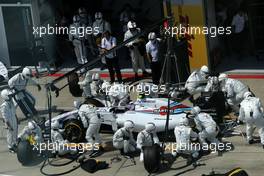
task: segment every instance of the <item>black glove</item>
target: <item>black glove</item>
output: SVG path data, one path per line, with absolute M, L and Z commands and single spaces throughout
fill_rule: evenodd
M 38 83 L 37 88 L 38 86 L 38 91 L 41 91 L 41 87 Z
M 131 139 L 127 136 L 124 136 L 123 139 L 124 140 L 128 140 Z
M 237 120 L 237 124 L 240 125 L 244 124 L 243 121 Z

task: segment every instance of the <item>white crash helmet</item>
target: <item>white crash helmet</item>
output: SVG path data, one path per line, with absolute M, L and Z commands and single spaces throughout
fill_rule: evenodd
M 135 126 L 134 122 L 130 120 L 128 120 L 124 122 L 124 128 L 127 130 L 133 130 Z
M 79 111 L 80 112 L 87 113 L 88 114 L 97 112 L 96 111 L 96 110 L 95 106 L 94 106 L 90 104 L 84 104 L 80 106 Z
M 136 22 L 130 21 L 127 23 L 127 28 L 130 29 L 136 28 L 137 27 Z
M 100 75 L 98 73 L 94 73 L 92 76 L 92 80 L 94 81 L 98 81 L 100 79 Z
M 25 67 L 22 72 L 22 75 L 26 78 L 28 78 L 32 77 L 32 70 L 30 68 L 26 67 Z
M 192 108 L 191 113 L 191 114 L 196 115 L 200 113 L 201 111 L 200 107 L 196 106 Z
M 156 129 L 156 127 L 154 123 L 150 122 L 151 123 L 147 123 L 145 126 L 145 130 L 150 133 L 155 131 Z
M 251 96 L 253 96 L 251 92 L 247 91 L 248 92 L 245 92 L 243 96 L 244 98 L 245 99 Z
M 188 126 L 189 125 L 189 121 L 188 118 L 184 117 L 184 119 L 183 117 L 179 124 L 179 126 Z
M 77 109 L 79 109 L 82 103 L 80 102 L 82 101 L 76 100 L 73 102 L 74 107 Z
M 58 121 L 59 120 L 56 120 L 51 123 L 51 128 L 54 129 L 59 129 L 59 125 L 60 125 Z
M 30 130 L 34 130 L 36 127 L 34 122 L 33 121 L 29 121 L 31 122 L 28 122 L 28 127 Z
M 151 40 L 155 40 L 156 39 L 156 35 L 155 32 L 150 32 L 148 36 L 148 39 Z
M 96 11 L 95 16 L 96 21 L 98 19 L 102 19 L 103 17 L 102 13 L 101 12 L 97 12 Z
M 10 100 L 10 97 L 9 96 L 11 93 L 9 89 L 5 89 L 1 91 L 1 98 L 5 100 Z
M 218 79 L 220 82 L 228 78 L 227 74 L 222 73 L 222 74 L 219 75 Z
M 201 67 L 200 71 L 205 74 L 208 74 L 209 72 L 209 71 L 208 67 L 204 65 L 204 66 Z
M 73 22 L 76 23 L 80 22 L 80 16 L 78 15 L 74 15 L 73 18 Z

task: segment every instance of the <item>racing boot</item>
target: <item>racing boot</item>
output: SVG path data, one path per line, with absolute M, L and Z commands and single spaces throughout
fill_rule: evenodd
M 9 152 L 12 153 L 16 153 L 16 150 L 13 148 L 9 148 Z
M 251 138 L 248 142 L 248 144 L 251 144 L 249 145 L 254 144 L 254 140 L 252 139 Z

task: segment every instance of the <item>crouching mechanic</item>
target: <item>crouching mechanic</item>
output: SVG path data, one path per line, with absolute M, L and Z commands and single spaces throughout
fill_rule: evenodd
M 13 102 L 11 98 L 10 97 L 11 92 L 7 89 L 5 89 L 1 92 L 1 96 L 4 101 L 1 106 L 1 112 L 5 125 L 7 129 L 7 141 L 8 147 L 10 152 L 15 152 L 17 144 L 18 122 L 17 124 L 16 110 Z
M 22 72 L 15 75 L 8 81 L 8 84 L 10 88 L 16 95 L 15 98 L 17 101 L 16 101 L 24 114 L 27 116 L 25 117 L 31 117 L 31 116 L 36 114 L 35 104 L 36 102 L 35 98 L 31 93 L 26 90 L 26 88 L 28 85 L 32 85 L 37 86 L 39 91 L 41 90 L 41 86 L 36 82 L 32 79 L 32 70 L 26 67 L 25 67 Z
M 241 102 L 240 107 L 239 117 L 238 120 L 246 123 L 246 128 L 247 140 L 249 144 L 253 144 L 254 142 L 253 138 L 254 128 L 255 125 L 258 129 L 259 127 L 259 133 L 261 141 L 261 143 L 264 149 L 264 125 L 263 110 L 263 106 L 259 98 L 253 96 L 251 92 L 246 92 L 244 95 L 244 100 Z
M 99 133 L 99 131 L 101 126 L 101 122 L 102 122 L 100 118 L 96 112 L 96 108 L 92 105 L 84 104 L 82 105 L 81 105 L 78 111 L 78 113 L 81 118 L 84 128 L 87 128 L 86 135 L 86 139 L 90 146 L 91 144 L 92 146 L 92 154 L 91 152 L 90 156 L 96 156 L 102 153 L 104 149 L 103 150 L 101 137 Z
M 141 150 L 140 156 L 140 160 L 142 163 L 144 159 L 144 155 L 143 151 L 145 146 L 153 146 L 155 144 L 159 144 L 159 139 L 156 133 L 156 127 L 154 123 L 148 123 L 145 125 L 145 129 L 138 134 L 137 139 L 137 148 Z
M 219 128 L 216 123 L 210 115 L 206 113 L 202 113 L 200 108 L 197 106 L 191 110 L 191 114 L 194 115 L 194 119 L 196 126 L 196 127 L 199 131 L 199 139 L 202 146 L 208 146 L 206 140 L 208 141 L 218 147 L 219 141 L 216 137 L 217 136 L 219 132 Z
M 113 146 L 121 151 L 121 154 L 128 154 L 136 151 L 136 142 L 134 138 L 132 133 L 134 129 L 135 126 L 133 122 L 128 120 L 124 122 L 124 127 L 123 127 L 116 131 L 113 137 Z
M 199 93 L 203 91 L 205 87 L 207 82 L 207 78 L 209 74 L 209 70 L 207 66 L 202 66 L 200 70 L 197 71 L 197 70 L 192 73 L 189 77 L 186 82 L 185 87 L 186 88 L 188 93 L 192 95 Z
M 220 74 L 218 78 L 219 79 L 221 88 L 224 93 L 225 91 L 227 102 L 235 112 L 238 112 L 239 110 L 238 105 L 242 102 L 244 94 L 249 91 L 249 90 L 248 86 L 247 86 L 241 82 L 241 81 L 229 78 L 228 77 L 226 74 Z
M 21 133 L 18 136 L 19 141 L 22 140 L 28 140 L 31 144 L 35 144 L 39 145 L 44 141 L 43 138 L 41 129 L 37 124 L 36 122 L 32 120 L 33 121 L 29 121 L 27 126 L 25 126 Z
M 199 148 L 195 146 L 198 146 L 191 143 L 194 141 L 198 138 L 198 134 L 194 132 L 190 126 L 189 127 L 189 122 L 187 118 L 186 118 L 180 122 L 178 126 L 175 127 L 174 132 L 176 140 L 176 150 L 172 151 L 172 155 L 176 158 L 177 154 L 182 155 L 180 154 L 190 155 L 190 156 L 187 161 L 187 165 L 190 164 L 199 157 Z
M 57 120 L 51 123 L 51 140 L 53 144 L 56 144 L 55 151 L 53 151 L 58 153 L 58 155 L 62 156 L 66 154 L 76 154 L 77 152 L 77 150 L 72 150 L 71 146 L 70 145 L 69 141 L 63 139 L 62 135 L 59 129 L 59 122 Z
M 193 95 L 203 92 L 207 83 L 207 78 L 209 75 L 209 70 L 207 66 L 202 66 L 200 70 L 197 70 L 192 73 L 187 80 L 185 84 L 185 88 L 187 91 L 191 96 L 190 101 L 193 101 Z

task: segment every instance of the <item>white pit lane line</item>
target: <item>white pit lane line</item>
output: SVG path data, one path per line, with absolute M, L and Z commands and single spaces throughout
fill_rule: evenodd
M 0 174 L 0 176 L 15 176 L 13 175 L 12 175 Z

